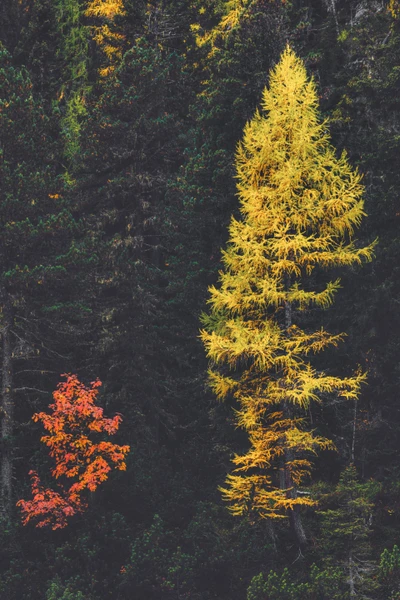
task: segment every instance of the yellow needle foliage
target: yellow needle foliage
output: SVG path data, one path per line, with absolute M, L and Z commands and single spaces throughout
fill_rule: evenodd
M 114 25 L 114 21 L 117 17 L 125 14 L 123 0 L 90 0 L 84 16 L 93 18 L 99 23 L 92 27 L 93 31 L 92 37 L 104 53 L 107 61 L 107 65 L 102 67 L 99 72 L 100 76 L 105 77 L 112 73 L 116 64 L 122 59 L 122 46 L 125 38 L 122 34 L 117 32 Z
M 209 44 L 209 51 L 208 58 L 211 58 L 214 54 L 221 41 L 229 37 L 230 33 L 232 32 L 248 17 L 250 9 L 256 6 L 258 0 L 224 0 L 224 2 L 220 3 L 216 12 L 219 18 L 218 22 L 211 30 L 203 32 L 198 23 L 190 25 L 195 35 L 196 43 L 199 47 Z M 281 2 L 284 4 L 285 0 L 268 0 L 271 4 L 275 2 Z M 200 15 L 205 13 L 205 8 L 199 10 Z
M 199 33 L 200 28 L 199 24 L 190 26 L 196 35 L 196 44 L 200 47 L 209 42 L 212 43 L 211 55 L 213 51 L 213 43 L 216 37 L 220 36 L 224 37 L 237 26 L 241 19 L 248 9 L 251 4 L 253 3 L 252 0 L 227 0 L 224 6 L 224 11 L 222 15 L 220 15 L 220 21 L 212 30 L 203 34 Z
M 400 5 L 399 0 L 390 0 L 389 2 L 388 9 L 394 19 L 400 16 Z
M 220 274 L 219 285 L 210 289 L 211 313 L 203 317 L 204 327 L 201 336 L 211 363 L 210 383 L 218 398 L 233 397 L 239 407 L 235 410 L 237 425 L 248 433 L 250 448 L 246 454 L 234 457 L 235 470 L 227 479 L 222 492 L 235 516 L 254 511 L 263 517 L 283 517 L 298 506 L 314 504 L 308 495 L 297 495 L 297 489 L 311 472 L 313 455 L 319 450 L 335 448 L 331 441 L 318 435 L 309 428 L 307 417 L 311 403 L 320 403 L 323 395 L 334 394 L 345 399 L 357 399 L 365 374 L 359 373 L 347 378 L 340 378 L 317 371 L 310 362 L 312 356 L 330 346 L 336 346 L 343 336 L 331 334 L 322 329 L 309 333 L 294 323 L 300 311 L 316 306 L 322 308 L 329 307 L 339 286 L 339 280 L 330 282 L 323 288 L 313 289 L 311 276 L 316 269 L 354 265 L 371 259 L 374 244 L 363 248 L 355 246 L 351 236 L 364 215 L 360 175 L 351 168 L 344 153 L 338 158 L 331 144 L 326 123 L 320 121 L 315 83 L 308 78 L 302 62 L 288 46 L 275 69 L 271 72 L 269 89 L 264 90 L 261 109 L 245 127 L 243 139 L 237 149 L 236 162 L 241 219 L 231 218 L 229 246 L 223 253 L 224 270 Z

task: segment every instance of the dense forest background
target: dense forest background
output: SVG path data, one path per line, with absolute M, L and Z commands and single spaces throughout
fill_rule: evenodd
M 371 598 L 384 600 L 400 598 L 400 461 L 399 358 L 400 244 L 400 166 L 400 2 L 389 0 L 2 0 L 0 8 L 0 151 L 1 461 L 0 596 L 6 600 L 169 600 L 271 600 Z M 247 446 L 246 436 L 234 427 L 231 403 L 218 403 L 207 384 L 207 359 L 199 334 L 201 312 L 205 310 L 209 286 L 216 282 L 231 215 L 238 212 L 233 158 L 244 127 L 257 108 L 270 71 L 289 42 L 316 80 L 323 118 L 329 117 L 332 142 L 363 175 L 367 215 L 356 235 L 362 246 L 379 237 L 374 260 L 365 266 L 340 271 L 341 291 L 323 318 L 328 330 L 348 333 L 345 342 L 324 356 L 324 367 L 346 375 L 359 367 L 369 375 L 358 402 L 328 401 L 309 417 L 338 449 L 321 453 L 306 491 L 318 500 L 318 508 L 303 511 L 308 547 L 299 548 L 287 518 L 272 523 L 250 515 L 237 519 L 229 513 L 218 490 L 231 468 L 231 456 Z M 106 415 L 121 414 L 123 419 L 114 442 L 130 445 L 126 471 L 116 472 L 90 497 L 88 510 L 57 531 L 22 524 L 16 501 L 30 495 L 29 469 L 49 474 L 49 456 L 40 439 L 44 429 L 31 416 L 47 408 L 63 373 L 75 373 L 83 382 L 102 380 L 99 401 Z

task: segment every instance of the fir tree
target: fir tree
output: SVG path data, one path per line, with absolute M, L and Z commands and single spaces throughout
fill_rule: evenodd
M 372 548 L 370 543 L 372 518 L 374 507 L 373 500 L 379 490 L 379 485 L 375 482 L 360 483 L 355 466 L 352 464 L 343 471 L 334 493 L 329 499 L 334 501 L 334 506 L 320 513 L 322 517 L 322 539 L 327 558 L 325 560 L 328 568 L 340 566 L 342 570 L 342 581 L 347 584 L 351 598 L 356 597 L 368 598 L 367 594 L 373 591 L 376 587 L 376 583 L 371 576 L 376 569 L 372 559 Z
M 211 386 L 219 399 L 232 395 L 239 407 L 235 412 L 237 425 L 247 432 L 251 446 L 247 453 L 234 456 L 235 472 L 228 476 L 223 495 L 235 516 L 253 511 L 263 517 L 278 518 L 289 514 L 299 543 L 307 542 L 298 513 L 299 506 L 311 506 L 315 502 L 307 495 L 298 493 L 298 489 L 312 470 L 311 458 L 318 450 L 333 448 L 332 441 L 310 429 L 306 416 L 311 403 L 320 403 L 322 394 L 335 393 L 344 399 L 357 398 L 365 375 L 361 373 L 343 378 L 325 374 L 314 367 L 308 357 L 339 343 L 344 334 L 333 335 L 321 328 L 311 332 L 301 328 L 300 313 L 314 306 L 323 309 L 329 307 L 339 287 L 339 280 L 315 284 L 315 274 L 328 268 L 354 265 L 371 259 L 373 245 L 358 249 L 352 239 L 354 230 L 364 215 L 363 208 L 361 176 L 351 168 L 344 153 L 338 158 L 318 112 L 318 101 L 314 82 L 308 79 L 304 65 L 288 47 L 270 76 L 270 87 L 264 90 L 262 108 L 245 127 L 243 140 L 237 149 L 236 164 L 242 220 L 231 219 L 229 246 L 223 253 L 224 269 L 221 273 L 219 286 L 210 288 L 211 315 L 204 317 L 205 328 L 201 335 L 212 364 L 210 375 Z
M 383 593 L 382 598 L 393 600 L 398 600 L 400 597 L 400 551 L 398 546 L 396 544 L 390 552 L 386 547 L 380 557 L 379 572 L 378 571 L 379 580 L 382 584 Z

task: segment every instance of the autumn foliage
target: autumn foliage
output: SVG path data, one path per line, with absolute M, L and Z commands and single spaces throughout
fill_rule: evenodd
M 97 379 L 88 387 L 81 383 L 75 375 L 65 375 L 66 381 L 59 384 L 53 395 L 54 403 L 49 406 L 51 413 L 42 412 L 34 414 L 33 420 L 42 422 L 49 435 L 42 436 L 41 441 L 48 446 L 50 455 L 55 461 L 55 467 L 52 472 L 53 477 L 58 480 L 59 492 L 43 487 L 36 471 L 30 471 L 33 500 L 21 500 L 16 504 L 21 508 L 24 525 L 34 519 L 37 527 L 51 526 L 53 530 L 67 526 L 67 518 L 83 511 L 87 505 L 84 494 L 87 490 L 94 492 L 101 483 L 107 480 L 109 472 L 114 468 L 121 470 L 126 470 L 125 456 L 131 448 L 127 445 L 121 446 L 99 438 L 100 434 L 114 435 L 118 430 L 122 417 L 118 414 L 111 418 L 104 418 L 103 409 L 95 404 L 101 382 Z
M 297 517 L 299 507 L 315 505 L 315 500 L 307 493 L 297 493 L 312 472 L 313 458 L 319 450 L 334 449 L 333 442 L 317 433 L 309 419 L 311 407 L 322 403 L 327 396 L 356 401 L 366 375 L 357 371 L 349 377 L 336 376 L 316 368 L 313 357 L 326 349 L 336 347 L 346 334 L 331 334 L 322 328 L 310 326 L 312 311 L 316 306 L 315 317 L 331 305 L 340 286 L 338 279 L 327 282 L 324 286 L 316 284 L 315 274 L 329 269 L 361 264 L 372 259 L 375 243 L 364 247 L 354 242 L 352 235 L 364 216 L 363 190 L 360 173 L 352 169 L 344 153 L 338 157 L 327 132 L 327 123 L 319 117 L 317 89 L 314 82 L 308 78 L 305 66 L 288 45 L 279 62 L 270 74 L 270 87 L 264 89 L 261 109 L 245 127 L 243 141 L 238 145 L 236 163 L 241 219 L 231 219 L 229 245 L 223 253 L 224 270 L 220 272 L 219 284 L 210 288 L 211 314 L 203 316 L 204 329 L 201 336 L 211 363 L 209 383 L 219 399 L 234 398 L 237 403 L 235 414 L 237 425 L 249 434 L 249 451 L 233 458 L 234 472 L 228 476 L 222 492 L 233 514 L 240 516 L 251 512 L 265 518 Z M 306 541 L 303 533 L 299 538 L 301 545 Z

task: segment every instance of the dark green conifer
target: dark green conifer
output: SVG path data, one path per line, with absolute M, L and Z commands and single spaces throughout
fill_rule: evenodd
M 61 181 L 57 176 L 57 146 L 52 139 L 49 121 L 39 102 L 33 95 L 31 82 L 25 69 L 14 67 L 10 55 L 2 46 L 0 52 L 0 221 L 1 233 L 0 260 L 0 307 L 2 319 L 1 389 L 2 417 L 1 437 L 3 446 L 2 453 L 0 491 L 2 511 L 9 517 L 12 508 L 13 468 L 14 403 L 18 392 L 26 396 L 40 386 L 27 376 L 15 372 L 14 365 L 19 364 L 18 371 L 27 372 L 26 360 L 35 363 L 40 374 L 41 355 L 54 356 L 54 336 L 49 329 L 46 309 L 60 301 L 60 291 L 67 286 L 65 263 L 75 261 L 74 251 L 70 249 L 72 231 L 75 225 L 64 199 Z M 57 329 L 54 312 L 52 316 L 53 326 Z
M 374 482 L 360 483 L 355 466 L 351 464 L 343 472 L 333 494 L 330 499 L 333 506 L 320 512 L 322 519 L 321 525 L 323 550 L 325 561 L 328 566 L 341 566 L 343 580 L 348 586 L 349 594 L 351 598 L 355 597 L 368 598 L 375 588 L 373 576 L 377 570 L 374 563 L 371 542 L 372 527 L 374 512 L 374 499 L 379 490 L 379 486 Z

